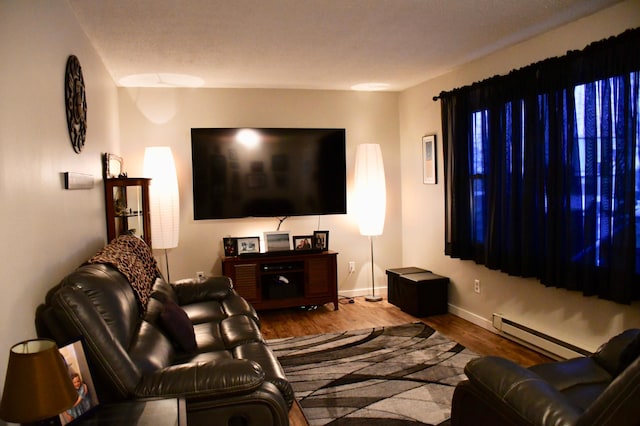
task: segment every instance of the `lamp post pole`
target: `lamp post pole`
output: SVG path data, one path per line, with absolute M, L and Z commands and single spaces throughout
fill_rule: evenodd
M 381 301 L 383 297 L 379 296 L 375 296 L 375 290 L 374 267 L 373 244 L 373 236 L 369 235 L 370 244 L 371 266 L 372 291 L 371 295 L 365 297 L 366 302 L 367 301 L 374 302 Z

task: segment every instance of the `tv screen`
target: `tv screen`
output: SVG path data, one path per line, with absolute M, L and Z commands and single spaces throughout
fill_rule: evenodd
M 346 214 L 346 144 L 345 129 L 259 128 L 195 128 L 191 130 L 194 209 L 195 220 L 252 217 L 271 217 L 335 214 Z

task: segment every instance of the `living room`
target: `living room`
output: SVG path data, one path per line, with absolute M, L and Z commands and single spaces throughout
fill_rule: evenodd
M 534 329 L 590 351 L 621 330 L 640 326 L 640 304 L 623 305 L 541 285 L 537 280 L 517 278 L 444 255 L 444 178 L 442 150 L 437 150 L 438 184 L 422 184 L 421 137 L 433 133 L 441 141 L 440 104 L 431 98 L 439 93 L 539 61 L 640 26 L 639 0 L 625 1 L 525 41 L 474 60 L 461 67 L 400 92 L 370 92 L 274 89 L 149 89 L 117 87 L 100 55 L 84 32 L 66 0 L 3 2 L 1 9 L 3 97 L 0 132 L 3 233 L 1 323 L 6 325 L 0 339 L 0 366 L 3 380 L 9 349 L 14 343 L 35 337 L 34 312 L 52 286 L 106 243 L 101 153 L 122 155 L 128 176 L 141 175 L 145 146 L 171 145 L 177 165 L 181 200 L 180 246 L 167 252 L 172 278 L 193 277 L 198 270 L 214 275 L 221 271 L 222 238 L 226 236 L 259 236 L 278 227 L 277 219 L 244 219 L 199 222 L 193 221 L 189 133 L 191 127 L 338 127 L 347 129 L 347 175 L 352 179 L 356 146 L 367 141 L 381 144 L 387 181 L 387 217 L 383 235 L 375 238 L 375 291 L 386 293 L 386 269 L 403 266 L 419 266 L 450 278 L 448 311 L 491 330 L 492 313 L 504 313 Z M 366 295 L 371 288 L 368 238 L 361 236 L 350 214 L 287 219 L 282 226 L 294 235 L 305 235 L 316 229 L 330 230 L 329 248 L 338 252 L 338 293 L 347 296 Z M 65 118 L 63 79 L 66 60 L 72 53 L 80 59 L 87 89 L 88 117 L 87 143 L 81 154 L 74 153 L 69 141 Z M 91 190 L 65 191 L 60 174 L 68 171 L 93 175 L 97 181 Z M 356 262 L 356 274 L 348 274 L 348 261 Z M 481 293 L 473 292 L 475 278 L 481 282 Z M 164 252 L 156 253 L 163 268 Z

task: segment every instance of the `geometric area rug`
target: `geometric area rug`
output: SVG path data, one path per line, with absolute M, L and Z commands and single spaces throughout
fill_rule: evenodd
M 295 392 L 296 397 L 310 425 L 352 426 L 357 425 L 377 426 L 434 425 L 445 425 L 449 422 L 452 396 L 455 385 L 466 378 L 463 370 L 468 361 L 478 356 L 461 345 L 440 334 L 421 321 L 398 326 L 379 327 L 360 330 L 268 340 L 268 344 L 280 362 Z

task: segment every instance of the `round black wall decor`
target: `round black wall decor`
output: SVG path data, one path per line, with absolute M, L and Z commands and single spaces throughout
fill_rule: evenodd
M 65 83 L 65 90 L 66 112 L 69 134 L 73 148 L 76 153 L 80 153 L 84 147 L 86 134 L 87 122 L 87 108 L 84 82 L 81 67 L 78 58 L 73 55 L 68 57 L 66 66 Z

